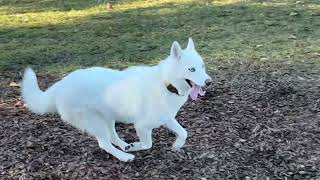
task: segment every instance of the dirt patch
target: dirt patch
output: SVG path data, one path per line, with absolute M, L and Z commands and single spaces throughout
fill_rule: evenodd
M 55 115 L 38 116 L 26 110 L 19 101 L 19 87 L 9 86 L 10 82 L 18 82 L 20 77 L 1 74 L 0 135 L 0 179 L 159 179 L 248 179 L 253 178 L 288 179 L 303 179 L 320 178 L 320 74 L 314 64 L 305 64 L 303 68 L 287 66 L 276 66 L 270 67 L 245 65 L 243 69 L 235 70 L 229 67 L 218 67 L 214 75 L 216 81 L 207 91 L 207 95 L 197 102 L 189 101 L 180 112 L 177 118 L 182 125 L 188 129 L 188 140 L 183 152 L 173 152 L 170 148 L 174 140 L 174 134 L 163 128 L 155 130 L 153 136 L 155 143 L 152 149 L 135 153 L 136 159 L 130 163 L 123 163 L 101 150 L 93 138 L 64 123 Z M 118 132 L 128 142 L 137 140 L 133 126 L 118 125 Z M 46 87 L 57 78 L 40 76 L 41 87 Z

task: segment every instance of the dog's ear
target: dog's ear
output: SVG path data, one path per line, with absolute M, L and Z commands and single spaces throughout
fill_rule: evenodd
M 171 55 L 177 59 L 178 61 L 181 57 L 181 53 L 182 53 L 181 47 L 177 41 L 174 41 L 171 48 Z
M 188 50 L 192 50 L 195 49 L 195 46 L 193 41 L 191 37 L 189 37 L 188 44 L 186 49 Z

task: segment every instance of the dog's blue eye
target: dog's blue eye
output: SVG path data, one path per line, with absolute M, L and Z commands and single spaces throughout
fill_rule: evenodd
M 191 72 L 195 72 L 195 68 L 189 68 L 190 73 Z

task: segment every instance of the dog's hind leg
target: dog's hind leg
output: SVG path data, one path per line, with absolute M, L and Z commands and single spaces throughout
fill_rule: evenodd
M 132 161 L 134 159 L 134 155 L 127 153 L 124 152 L 114 147 L 110 141 L 107 137 L 96 137 L 98 141 L 100 147 L 117 158 L 122 161 L 126 162 L 128 161 Z
M 89 110 L 86 108 L 71 108 L 67 106 L 59 106 L 58 109 L 59 114 L 60 114 L 62 119 L 67 122 L 77 127 L 82 130 L 87 132 L 91 135 L 95 136 L 98 141 L 100 147 L 109 153 L 117 158 L 122 161 L 130 161 L 134 159 L 134 155 L 124 152 L 114 147 L 111 142 L 111 135 L 109 121 L 103 119 L 99 114 L 94 111 Z
M 123 141 L 118 135 L 115 128 L 115 121 L 112 121 L 108 126 L 108 132 L 110 132 L 110 137 L 112 144 L 116 145 L 117 146 L 123 150 L 124 152 L 125 150 L 125 149 L 128 145 L 129 147 L 129 144 Z
M 112 131 L 112 125 L 111 127 L 110 122 L 105 120 L 97 114 L 93 113 L 90 116 L 90 123 L 91 121 L 90 129 L 88 129 L 89 133 L 92 132 L 95 136 L 98 141 L 100 147 L 106 151 L 120 160 L 125 162 L 134 160 L 134 155 L 124 152 L 118 149 L 112 145 L 112 142 L 114 138 L 114 132 L 110 132 L 111 129 Z

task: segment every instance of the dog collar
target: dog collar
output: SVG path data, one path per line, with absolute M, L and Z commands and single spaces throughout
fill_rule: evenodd
M 167 90 L 172 93 L 177 94 L 179 96 L 180 96 L 178 90 L 171 84 L 170 84 L 166 86 Z
M 180 96 L 180 95 L 177 88 L 173 86 L 170 82 L 165 82 L 165 85 L 168 91 L 179 96 Z

